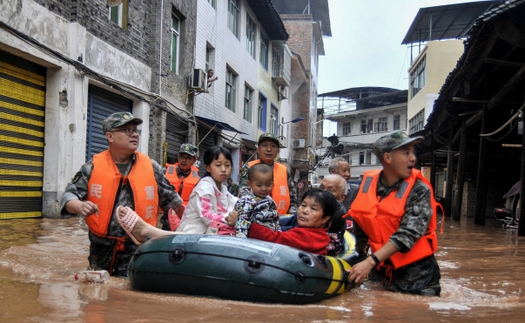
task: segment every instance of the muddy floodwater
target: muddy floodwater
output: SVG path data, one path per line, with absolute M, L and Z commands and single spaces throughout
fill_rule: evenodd
M 476 322 L 525 322 L 525 237 L 517 237 L 517 232 L 502 228 L 495 219 L 487 218 L 485 227 L 475 227 L 472 219 L 458 221 L 446 220 L 444 233 L 439 235 L 439 250 L 436 257 L 442 270 L 442 296 L 438 298 L 398 294 L 385 291 L 375 283 L 369 282 L 342 295 L 311 305 L 275 305 L 248 303 L 179 295 L 138 292 L 131 289 L 126 279 L 112 277 L 107 284 L 77 283 L 73 275 L 87 267 L 88 244 L 87 229 L 79 218 L 57 219 L 0 220 L 0 322 L 241 322 Z

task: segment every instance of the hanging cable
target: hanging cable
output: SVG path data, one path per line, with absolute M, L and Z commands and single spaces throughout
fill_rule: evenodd
M 513 122 L 511 121 L 513 121 L 521 115 L 521 110 L 525 108 L 525 104 L 523 104 L 519 109 L 517 113 L 512 116 L 507 122 L 495 131 L 487 134 L 479 134 L 480 137 L 488 137 L 496 134 L 500 132 L 507 126 Z

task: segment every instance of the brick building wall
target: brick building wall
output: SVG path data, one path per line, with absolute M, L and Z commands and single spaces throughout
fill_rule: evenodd
M 302 117 L 307 120 L 292 125 L 292 138 L 303 138 L 306 142 L 306 148 L 298 149 L 294 149 L 293 155 L 292 159 L 307 160 L 309 155 L 308 152 L 308 146 L 311 146 L 309 133 L 310 129 L 310 120 L 315 120 L 315 115 L 312 119 L 312 111 L 316 110 L 311 108 L 311 81 L 312 43 L 313 32 L 312 27 L 312 15 L 307 15 L 282 14 L 281 17 L 286 28 L 290 36 L 287 43 L 291 51 L 299 55 L 306 71 L 308 75 L 309 81 L 301 86 L 294 95 L 292 106 L 292 118 Z M 307 174 L 300 174 L 304 178 Z
M 152 0 L 149 18 L 152 37 L 148 55 L 148 64 L 152 67 L 153 73 L 151 83 L 151 92 L 159 94 L 170 102 L 161 104 L 162 108 L 152 106 L 150 113 L 150 133 L 148 151 L 149 156 L 159 161 L 163 159 L 163 144 L 166 140 L 166 114 L 170 113 L 178 115 L 182 118 L 187 118 L 188 114 L 180 111 L 184 110 L 192 113 L 192 98 L 188 97 L 188 78 L 194 70 L 194 60 L 196 25 L 196 15 L 197 1 L 187 1 L 181 0 L 163 1 L 164 7 L 160 8 L 162 1 L 158 0 Z M 171 27 L 173 14 L 180 20 L 179 61 L 177 72 L 171 71 Z

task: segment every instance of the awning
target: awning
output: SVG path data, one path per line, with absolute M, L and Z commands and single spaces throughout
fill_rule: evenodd
M 235 132 L 242 134 L 248 134 L 246 133 L 238 130 L 234 128 L 228 124 L 220 121 L 210 119 L 202 117 L 196 116 L 197 119 L 211 126 L 219 129 L 224 130 Z

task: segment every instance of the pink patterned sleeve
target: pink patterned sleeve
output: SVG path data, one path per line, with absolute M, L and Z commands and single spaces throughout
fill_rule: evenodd
M 225 215 L 217 214 L 219 213 L 214 213 L 214 211 L 211 205 L 212 201 L 209 197 L 203 196 L 204 197 L 200 197 L 200 208 L 201 208 L 200 212 L 201 216 L 208 219 L 212 221 L 222 221 Z

